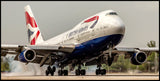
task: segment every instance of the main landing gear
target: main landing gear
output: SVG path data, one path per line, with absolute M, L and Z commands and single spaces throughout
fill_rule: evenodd
M 105 69 L 101 69 L 101 65 L 97 65 L 98 69 L 96 69 L 96 75 L 105 75 L 106 74 L 106 70 Z
M 58 69 L 58 75 L 61 76 L 63 75 L 66 76 L 68 75 L 68 70 L 64 70 L 60 69 L 59 71 Z
M 46 75 L 47 77 L 50 73 L 52 77 L 53 75 L 54 77 L 54 71 L 55 73 L 56 69 L 53 65 L 52 69 L 51 66 L 48 66 L 46 71 Z M 58 75 L 61 76 L 63 75 L 66 76 L 68 75 L 68 70 L 63 70 L 62 67 L 59 71 L 58 69 Z
M 75 70 L 75 74 L 78 76 L 81 75 L 85 75 L 86 74 L 86 70 L 85 69 L 81 69 L 81 65 L 79 63 L 78 67 L 79 68 Z
M 60 69 L 58 71 L 58 76 L 64 76 L 62 75 L 67 76 L 68 74 L 68 70 L 64 70 L 63 68 L 65 67 L 60 63 L 59 65 Z
M 48 66 L 46 71 L 46 75 L 47 77 L 50 73 L 52 77 L 53 76 L 55 71 L 56 71 L 56 69 L 53 65 L 52 69 L 50 66 Z

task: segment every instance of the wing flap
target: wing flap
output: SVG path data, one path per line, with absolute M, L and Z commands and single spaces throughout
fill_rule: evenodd
M 50 51 L 54 51 L 67 52 L 71 53 L 74 49 L 76 47 L 73 45 L 48 45 L 50 46 L 44 45 L 28 45 L 27 47 L 31 49 L 37 50 L 41 50 L 46 51 L 44 50 Z
M 17 51 L 19 47 L 18 45 L 7 45 L 3 44 L 2 46 L 1 44 L 1 56 L 6 56 L 8 54 L 17 54 L 17 53 L 16 49 Z
M 147 52 L 159 52 L 159 48 L 155 47 L 147 48 L 141 48 L 127 47 L 117 47 L 113 50 L 115 51 L 124 52 L 135 52 L 137 50 Z
M 20 46 L 18 45 L 10 45 L 2 44 L 1 47 L 1 49 L 10 49 L 14 50 L 18 48 Z

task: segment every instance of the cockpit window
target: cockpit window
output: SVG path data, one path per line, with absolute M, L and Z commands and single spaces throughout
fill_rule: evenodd
M 119 15 L 115 12 L 110 12 L 105 15 Z
M 117 15 L 117 13 L 115 12 L 111 12 L 108 14 L 113 15 Z

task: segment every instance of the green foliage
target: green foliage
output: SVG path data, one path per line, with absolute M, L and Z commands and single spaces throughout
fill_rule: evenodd
M 155 41 L 152 40 L 146 44 L 148 45 L 146 46 L 151 47 L 156 47 L 156 45 Z
M 136 69 L 137 65 L 131 64 L 130 65 L 130 69 Z
M 155 52 L 152 52 L 151 55 L 150 54 L 147 58 L 147 61 L 152 62 L 154 61 L 155 56 Z
M 4 62 L 2 58 L 1 59 L 1 72 L 4 71 L 10 71 L 10 69 L 8 61 Z
M 10 71 L 9 64 L 6 62 L 1 62 L 1 71 Z
M 148 69 L 144 66 L 147 64 L 143 64 L 138 66 L 140 67 L 138 69 L 142 71 L 146 71 Z

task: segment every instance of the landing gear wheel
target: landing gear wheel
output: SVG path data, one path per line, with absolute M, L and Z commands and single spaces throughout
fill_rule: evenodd
M 103 69 L 99 72 L 102 72 L 99 74 L 104 75 L 106 74 L 106 71 L 107 70 Z
M 46 75 L 47 77 L 50 73 L 53 77 L 54 73 L 51 68 L 52 67 L 48 66 L 46 71 Z
M 50 75 L 49 74 L 49 70 L 46 70 L 46 76 Z
M 50 66 L 49 67 L 48 65 L 47 70 L 49 70 L 50 73 L 51 71 L 52 70 Z
M 78 69 L 75 71 L 75 73 L 77 76 L 80 75 L 85 75 L 86 74 L 86 70 L 82 70 Z
M 100 75 L 98 74 L 105 75 L 106 74 L 106 70 L 104 69 L 96 69 L 96 75 Z
M 51 72 L 51 76 L 55 75 L 54 74 L 54 72 Z
M 80 71 L 81 75 L 85 75 L 86 73 L 86 71 L 84 70 L 82 70 Z
M 63 72 L 64 76 L 67 76 L 68 74 L 68 70 L 64 70 Z
M 51 70 L 50 71 L 51 76 L 53 76 L 56 69 L 54 66 L 53 66 Z
M 54 73 L 56 70 L 56 69 L 53 65 L 52 70 Z
M 99 75 L 100 73 L 100 69 L 96 69 L 96 75 Z
M 58 70 L 58 75 L 61 76 L 63 75 L 63 70 Z
M 97 66 L 98 70 L 97 68 L 95 72 L 97 76 L 98 75 L 100 75 L 98 74 L 105 75 L 106 74 L 106 70 L 105 69 L 101 69 L 101 64 L 97 64 Z
M 80 75 L 80 70 L 78 68 L 75 72 L 76 75 Z

